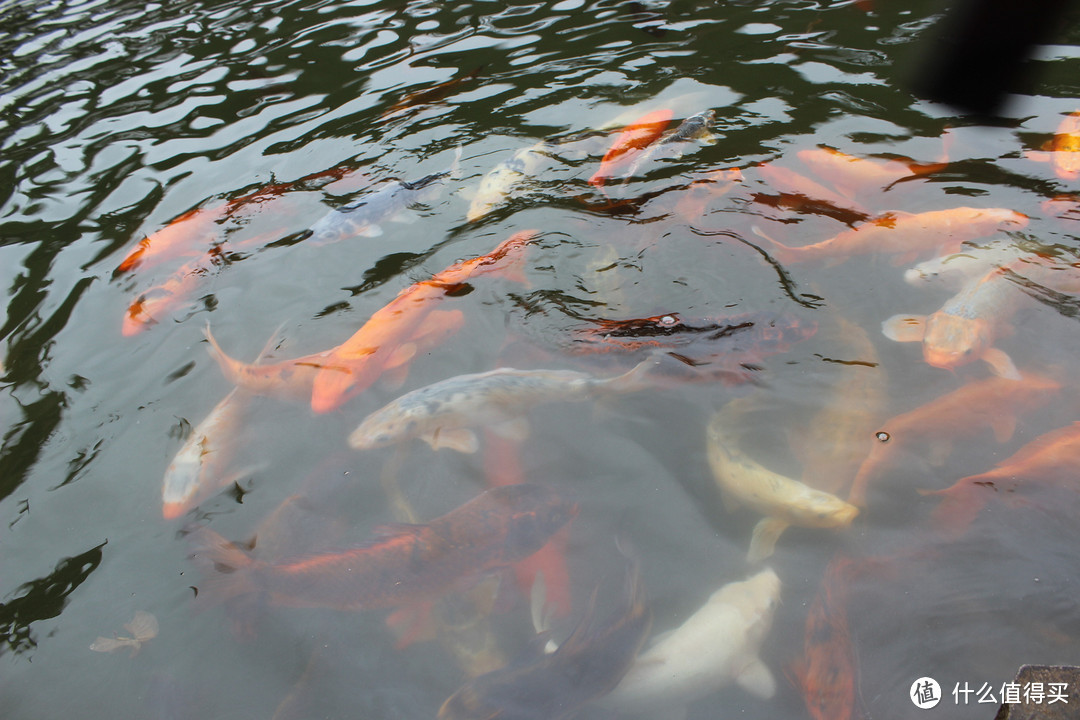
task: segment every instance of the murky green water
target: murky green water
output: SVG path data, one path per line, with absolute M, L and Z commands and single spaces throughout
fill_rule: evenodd
M 1078 106 L 1076 29 L 1041 52 L 1037 88 L 1011 103 L 1006 119 L 985 126 L 914 98 L 906 81 L 936 7 L 878 0 L 869 11 L 847 3 L 583 2 L 235 2 L 0 2 L 0 270 L 6 309 L 0 344 L 0 691 L 5 717 L 430 718 L 466 676 L 447 637 L 398 649 L 383 612 L 268 606 L 243 612 L 193 596 L 213 582 L 191 562 L 190 523 L 286 555 L 295 536 L 266 520 L 294 492 L 310 498 L 319 529 L 343 543 L 371 538 L 379 525 L 405 520 L 381 484 L 391 477 L 421 521 L 450 511 L 481 491 L 493 440 L 473 456 L 411 442 L 401 450 L 353 451 L 344 440 L 366 415 L 409 389 L 504 364 L 616 373 L 642 358 L 572 352 L 566 337 L 591 319 L 629 319 L 676 313 L 687 319 L 770 313 L 818 333 L 780 353 L 740 355 L 754 383 L 678 382 L 596 404 L 557 403 L 530 410 L 531 434 L 519 447 L 524 478 L 570 492 L 581 506 L 565 548 L 574 611 L 556 622 L 565 637 L 598 584 L 616 597 L 624 565 L 614 537 L 627 536 L 639 553 L 656 632 L 675 627 L 721 585 L 749 575 L 746 552 L 758 513 L 723 509 L 705 458 L 705 426 L 731 398 L 748 398 L 738 443 L 759 462 L 792 477 L 843 442 L 821 410 L 878 395 L 876 424 L 990 375 L 981 361 L 948 371 L 924 363 L 916 346 L 883 337 L 880 323 L 896 313 L 934 313 L 955 291 L 940 283 L 907 284 L 889 255 L 835 262 L 778 263 L 757 230 L 794 246 L 833 237 L 854 219 L 827 203 L 783 202 L 761 163 L 818 178 L 798 153 L 824 144 L 860 158 L 906 157 L 949 166 L 890 186 L 866 184 L 853 193 L 865 214 L 999 206 L 1029 215 L 1027 227 L 1008 236 L 1054 254 L 1061 269 L 1076 260 L 1076 224 L 1042 205 L 1077 185 L 1030 156 Z M 1033 439 L 1075 420 L 1076 300 L 1038 289 L 1007 300 L 1014 312 L 997 343 L 1023 373 L 1049 373 L 1063 385 L 1050 401 L 1022 416 L 1011 439 L 961 428 L 905 443 L 893 466 L 871 482 L 865 511 L 846 530 L 789 529 L 768 562 L 782 579 L 781 604 L 761 655 L 777 679 L 777 695 L 765 701 L 732 684 L 691 705 L 689 717 L 809 717 L 791 670 L 803 654 L 807 612 L 834 554 L 868 559 L 846 594 L 859 712 L 879 719 L 915 716 L 907 689 L 920 676 L 936 677 L 945 694 L 938 717 L 991 718 L 997 704 L 955 703 L 955 684 L 1001 686 L 1021 663 L 1076 662 L 1080 641 L 1074 487 L 1044 483 L 1009 504 L 995 499 L 957 539 L 933 519 L 938 498 L 917 494 L 987 470 Z M 494 275 L 477 280 L 442 306 L 464 312 L 461 330 L 416 354 L 403 385 L 385 378 L 335 412 L 315 414 L 307 402 L 258 397 L 226 439 L 237 482 L 175 521 L 162 519 L 162 477 L 186 437 L 231 389 L 202 341 L 207 322 L 228 353 L 251 361 L 270 337 L 278 360 L 318 352 L 342 343 L 400 291 L 523 230 L 539 231 L 526 259 L 526 284 Z M 222 250 L 199 267 L 181 303 L 125 336 L 121 331 L 130 303 L 166 280 L 181 261 L 122 274 L 113 272 L 138 241 L 195 207 L 212 208 L 276 184 L 289 186 L 207 231 Z M 588 183 L 612 139 L 606 133 L 660 107 L 679 119 L 712 108 L 717 141 L 645 167 L 626 185 L 608 182 L 609 199 Z M 376 184 L 451 172 L 374 234 L 316 243 L 304 231 Z M 472 194 L 492 167 L 544 139 L 552 141 L 516 195 L 476 222 L 465 221 Z M 503 657 L 521 653 L 531 632 L 527 594 L 505 576 L 489 625 Z M 136 654 L 91 652 L 96 637 L 118 635 L 138 610 L 153 613 L 161 628 Z M 816 477 L 813 484 L 844 494 L 851 477 Z M 740 167 L 743 180 L 727 184 L 710 172 Z M 579 717 L 613 717 L 611 711 L 589 707 Z

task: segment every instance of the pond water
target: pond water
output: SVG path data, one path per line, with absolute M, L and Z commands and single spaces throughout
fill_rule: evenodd
M 493 482 L 545 483 L 578 504 L 578 514 L 546 554 L 554 640 L 566 639 L 598 590 L 599 615 L 621 608 L 627 554 L 636 559 L 655 634 L 681 625 L 716 588 L 771 566 L 781 579 L 780 603 L 759 654 L 777 682 L 768 699 L 730 683 L 690 702 L 687 717 L 810 718 L 798 667 L 827 645 L 852 687 L 834 697 L 829 718 L 920 716 L 907 693 L 920 676 L 941 683 L 940 717 L 993 718 L 1004 684 L 1022 663 L 1075 663 L 1080 644 L 1075 475 L 1045 466 L 1029 482 L 984 484 L 974 518 L 950 515 L 938 491 L 1006 460 L 1029 442 L 1076 421 L 1077 310 L 1075 178 L 1042 149 L 1080 102 L 1080 24 L 1039 50 L 1034 87 L 989 122 L 914 98 L 908 81 L 940 8 L 928 2 L 474 2 L 290 0 L 0 2 L 0 281 L 7 313 L 0 328 L 0 690 L 6 718 L 431 718 L 470 675 L 523 654 L 533 633 L 527 573 L 501 572 L 446 591 L 433 631 L 407 644 L 387 623 L 388 611 L 219 602 L 229 574 L 198 560 L 200 527 L 233 541 L 262 563 L 372 540 L 385 524 L 428 521 L 464 504 Z M 439 286 L 440 332 L 414 338 L 415 356 L 329 412 L 314 412 L 308 397 L 254 396 L 208 437 L 223 456 L 218 487 L 195 508 L 162 513 L 162 483 L 172 459 L 233 386 L 207 351 L 205 327 L 232 358 L 278 362 L 339 346 L 406 288 L 528 231 L 521 276 L 497 270 Z M 1011 265 L 993 302 L 976 313 L 1023 378 L 1046 377 L 1053 388 L 996 393 L 906 425 L 889 419 L 994 377 L 991 363 L 968 357 L 945 368 L 924 362 L 919 343 L 886 338 L 881 324 L 896 314 L 934 314 L 961 290 L 955 277 L 905 282 L 905 271 L 943 250 L 791 257 L 776 245 L 811 245 L 873 220 L 917 243 L 935 230 L 905 231 L 905 215 L 954 210 L 952 235 L 1006 249 L 1038 268 Z M 406 392 L 455 376 L 509 366 L 616 376 L 658 348 L 669 351 L 642 390 L 529 405 L 527 437 L 480 433 L 478 453 L 435 450 L 416 439 L 388 448 L 353 450 L 346 439 L 366 416 Z M 723 407 L 725 443 L 773 471 L 846 498 L 859 465 L 884 442 L 894 449 L 870 477 L 861 511 L 847 528 L 788 528 L 763 564 L 746 560 L 759 510 L 725 507 L 710 469 L 705 430 Z M 671 125 L 711 109 L 713 137 L 679 142 L 602 182 L 590 182 L 622 127 L 665 109 Z M 200 207 L 177 256 L 118 270 L 138 242 Z M 508 160 L 525 170 L 485 214 L 467 220 L 484 176 Z M 97 652 L 141 611 L 157 619 L 156 635 L 113 652 Z M 645 348 L 628 348 L 609 321 L 654 318 Z M 1005 208 L 1027 219 L 985 227 L 955 208 Z M 817 639 L 807 628 L 827 590 L 834 633 Z M 729 329 L 685 344 L 670 325 Z M 587 704 L 578 718 L 618 718 L 615 709 Z M 308 231 L 326 218 L 343 220 L 340 233 Z M 852 158 L 837 171 L 822 146 Z M 167 288 L 177 303 L 150 305 Z

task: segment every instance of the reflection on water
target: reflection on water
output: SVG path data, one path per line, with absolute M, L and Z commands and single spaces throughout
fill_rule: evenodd
M 911 681 L 929 674 L 949 693 L 956 683 L 1001 685 L 1021 663 L 1072 662 L 1077 640 L 1072 415 L 1077 246 L 1073 127 L 1078 52 L 1063 38 L 1039 56 L 1043 82 L 994 124 L 979 124 L 913 98 L 904 80 L 909 57 L 935 19 L 931 5 L 576 1 L 542 3 L 257 1 L 147 3 L 58 0 L 0 3 L 0 274 L 7 312 L 0 326 L 0 507 L 3 516 L 0 678 L 6 716 L 177 717 L 431 717 L 469 678 L 510 662 L 571 663 L 629 605 L 626 560 L 637 563 L 655 634 L 684 625 L 719 587 L 735 587 L 761 569 L 746 559 L 752 545 L 781 580 L 780 599 L 752 673 L 716 666 L 710 686 L 662 693 L 665 712 L 689 702 L 689 717 L 713 717 L 715 704 L 756 717 L 909 717 Z M 431 607 L 359 611 L 293 606 L 268 590 L 231 596 L 223 563 L 191 563 L 197 527 L 227 539 L 216 551 L 275 573 L 290 562 L 407 536 L 390 522 L 430 523 L 496 484 L 550 485 L 580 508 L 575 520 L 527 563 L 487 563 L 497 572 L 439 579 Z M 360 452 L 345 440 L 368 415 L 408 392 L 501 366 L 615 378 L 637 366 L 648 370 L 591 404 L 528 399 L 518 383 L 429 396 L 427 408 L 461 416 L 423 439 L 476 454 L 411 442 Z M 852 500 L 859 512 L 847 526 L 824 528 L 792 509 L 813 491 Z M 736 487 L 715 484 L 706 451 L 706 428 L 722 416 Z M 142 613 L 158 618 L 157 635 L 129 635 L 140 654 L 91 652 Z M 161 505 L 166 470 L 177 485 L 215 483 L 188 505 Z M 513 267 L 481 264 L 504 240 L 536 232 Z M 210 412 L 240 383 L 243 413 L 219 425 Z M 316 401 L 316 390 L 362 374 L 365 391 Z M 554 645 L 578 636 L 563 653 L 547 656 L 533 626 L 548 627 Z M 625 707 L 589 703 L 577 717 L 622 717 Z M 990 717 L 994 706 L 950 706 L 956 717 Z M 753 488 L 764 477 L 783 490 L 768 497 Z M 207 323 L 220 350 L 208 357 Z

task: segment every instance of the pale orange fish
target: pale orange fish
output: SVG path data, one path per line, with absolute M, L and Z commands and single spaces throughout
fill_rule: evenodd
M 884 190 L 904 179 L 939 171 L 947 167 L 947 163 L 917 163 L 913 161 L 870 159 L 856 157 L 832 148 L 824 147 L 800 150 L 796 153 L 800 160 L 807 164 L 816 174 L 830 182 L 846 195 L 850 196 L 872 190 Z
M 864 216 L 863 208 L 854 203 L 851 199 L 834 191 L 807 177 L 787 168 L 770 163 L 758 164 L 757 169 L 770 187 L 783 195 L 789 195 L 841 209 L 856 212 Z
M 414 335 L 416 329 L 437 304 L 472 279 L 483 274 L 497 272 L 520 281 L 524 281 L 521 265 L 525 248 L 536 236 L 536 231 L 517 232 L 488 254 L 456 263 L 426 280 L 417 282 L 401 291 L 390 303 L 374 313 L 359 331 L 328 354 L 314 379 L 311 402 L 313 411 L 320 413 L 332 411 L 368 387 L 380 374 L 403 343 Z
M 993 470 L 963 478 L 947 489 L 935 491 L 919 491 L 925 495 L 942 495 L 944 500 L 934 513 L 934 518 L 944 530 L 955 535 L 966 529 L 995 491 L 1013 492 L 1023 481 L 1048 482 L 1066 481 L 1076 484 L 1076 471 L 1080 464 L 1080 421 L 1047 433 L 1026 444 L 1010 457 L 995 466 Z
M 121 332 L 124 337 L 131 337 L 161 321 L 189 301 L 198 288 L 205 283 L 205 278 L 216 265 L 222 264 L 223 253 L 220 248 L 214 247 L 198 258 L 185 263 L 162 282 L 141 293 L 129 306 L 122 320 Z M 237 250 L 266 243 L 276 238 L 276 233 L 264 233 L 234 245 Z
M 855 505 L 864 506 L 868 481 L 891 464 L 900 448 L 911 450 L 913 440 L 951 441 L 991 429 L 999 443 L 1012 437 L 1019 417 L 1043 406 L 1060 390 L 1060 384 L 1050 379 L 1027 373 L 1017 381 L 995 376 L 969 383 L 954 391 L 912 410 L 894 417 L 883 424 L 875 437 L 866 438 L 869 452 L 856 474 L 848 500 Z
M 602 159 L 600 167 L 588 181 L 591 186 L 602 187 L 607 178 L 611 177 L 624 165 L 628 164 L 634 156 L 661 136 L 673 117 L 673 112 L 669 109 L 659 109 L 643 115 L 625 128 L 616 138 L 612 145 Z
M 883 322 L 883 334 L 896 342 L 921 342 L 924 360 L 931 366 L 951 370 L 980 359 L 988 363 L 996 375 L 1017 380 L 1021 376 L 1009 356 L 993 346 L 994 340 L 1007 329 L 1006 323 L 1015 311 L 1022 294 L 1005 273 L 1011 265 L 995 269 L 968 282 L 959 293 L 948 300 L 941 309 L 928 316 L 916 315 L 895 315 Z
M 899 211 L 886 213 L 821 242 L 792 248 L 763 235 L 771 243 L 770 251 L 774 258 L 784 264 L 815 260 L 823 260 L 836 265 L 855 255 L 874 253 L 895 255 L 894 264 L 909 263 L 921 255 L 934 254 L 945 254 L 957 252 L 965 241 L 1007 229 L 1017 229 L 1027 224 L 1027 216 L 1011 210 L 992 208 L 955 207 L 947 210 L 931 211 L 915 214 Z
M 1080 177 L 1080 111 L 1076 111 L 1065 116 L 1061 122 L 1053 138 L 1044 145 L 1041 152 L 1027 152 L 1027 158 L 1038 161 L 1049 161 L 1058 177 L 1067 180 L 1074 180 Z
M 326 182 L 354 181 L 358 178 L 370 182 L 364 174 L 344 167 L 338 167 L 309 175 L 293 182 L 268 185 L 246 195 L 212 206 L 194 208 L 173 219 L 167 226 L 145 237 L 128 253 L 113 274 L 127 273 L 138 268 L 145 270 L 170 260 L 200 256 L 224 239 L 224 230 L 228 222 L 242 210 L 246 213 L 265 211 L 270 206 L 265 203 L 286 193 L 317 181 Z
M 337 348 L 275 363 L 245 363 L 226 354 L 206 326 L 205 333 L 210 346 L 208 350 L 229 381 L 251 393 L 291 400 L 306 400 L 311 396 L 315 378 Z M 466 318 L 461 310 L 433 310 L 417 327 L 411 339 L 399 346 L 397 352 L 388 358 L 383 369 L 384 374 L 392 374 L 391 383 L 400 385 L 408 371 L 408 363 L 418 354 L 436 347 L 446 338 L 461 328 Z M 365 359 L 358 359 L 356 371 Z

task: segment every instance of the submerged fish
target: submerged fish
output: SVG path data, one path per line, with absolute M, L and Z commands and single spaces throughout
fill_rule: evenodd
M 868 482 L 892 464 L 898 452 L 905 448 L 912 453 L 911 441 L 929 439 L 940 448 L 931 450 L 930 456 L 942 456 L 947 449 L 941 445 L 991 429 L 998 442 L 1005 442 L 1013 436 L 1019 416 L 1034 411 L 1047 403 L 1061 390 L 1058 382 L 1028 372 L 1019 381 L 996 376 L 969 383 L 954 391 L 912 410 L 885 421 L 877 432 L 878 439 L 867 438 L 866 443 L 870 448 L 853 481 L 849 501 L 860 506 L 864 505 Z
M 374 313 L 354 335 L 330 352 L 313 381 L 311 408 L 318 413 L 325 413 L 335 409 L 371 385 L 400 349 L 403 343 L 413 336 L 417 329 L 438 303 L 476 277 L 497 271 L 524 282 L 520 267 L 526 246 L 536 237 L 535 231 L 521 231 L 513 235 L 488 254 L 453 264 L 427 280 L 417 282 L 404 289 L 388 304 Z
M 232 389 L 192 431 L 166 470 L 163 481 L 162 496 L 162 514 L 165 519 L 175 519 L 197 506 L 201 502 L 230 484 L 234 478 L 223 472 L 231 456 L 236 432 L 249 406 L 251 396 L 239 389 Z
M 170 260 L 199 257 L 224 239 L 224 229 L 255 212 L 275 211 L 276 198 L 296 189 L 306 188 L 316 182 L 324 184 L 341 181 L 363 181 L 366 185 L 366 176 L 356 170 L 340 166 L 303 177 L 293 182 L 268 185 L 246 195 L 212 206 L 194 208 L 173 219 L 166 227 L 142 239 L 124 258 L 113 274 L 120 274 L 139 269 L 145 270 Z
M 204 332 L 210 345 L 208 352 L 218 363 L 225 377 L 234 384 L 251 393 L 293 400 L 308 400 L 312 394 L 316 374 L 329 362 L 334 349 L 274 363 L 245 363 L 226 354 L 211 333 L 208 325 Z M 394 381 L 403 381 L 410 361 L 418 354 L 436 347 L 464 325 L 464 313 L 459 310 L 432 310 L 417 327 L 412 337 L 398 346 L 398 350 L 388 358 L 383 368 L 385 374 L 394 374 Z M 358 371 L 363 359 L 356 362 Z
M 511 425 L 528 408 L 541 403 L 557 401 L 581 401 L 612 393 L 630 392 L 651 386 L 646 376 L 655 361 L 644 361 L 626 373 L 612 378 L 598 379 L 586 373 L 566 370 L 523 370 L 500 368 L 490 371 L 453 377 L 410 392 L 369 415 L 349 437 L 349 444 L 358 450 L 382 447 L 412 438 L 421 438 L 435 449 L 447 447 L 463 452 L 475 452 L 479 444 L 472 427 L 502 425 L 510 432 L 519 429 Z
M 682 156 L 690 143 L 695 142 L 712 145 L 717 143 L 715 135 L 710 131 L 715 118 L 715 110 L 706 110 L 685 119 L 675 130 L 649 145 L 641 152 L 636 154 L 625 172 L 626 182 L 637 175 L 640 169 L 649 163 L 663 159 L 678 158 Z
M 135 656 L 139 651 L 142 644 L 156 637 L 159 631 L 159 625 L 155 616 L 147 611 L 136 611 L 132 620 L 124 624 L 124 629 L 131 633 L 131 637 L 121 636 L 110 638 L 98 636 L 88 649 L 98 652 L 112 652 L 126 647 L 131 648 L 130 656 Z
M 818 148 L 801 150 L 796 153 L 800 160 L 807 164 L 816 174 L 832 183 L 846 195 L 853 195 L 872 190 L 886 190 L 896 183 L 902 180 L 939 171 L 947 167 L 948 162 L 934 163 L 917 163 L 910 160 L 906 161 L 859 158 L 829 147 L 822 146 Z
M 420 105 L 431 104 L 442 100 L 463 84 L 477 78 L 484 66 L 480 66 L 468 73 L 436 84 L 430 87 L 408 93 L 394 103 L 381 114 L 380 119 L 385 120 L 403 111 Z
M 916 286 L 926 283 L 940 282 L 951 287 L 959 287 L 996 269 L 1008 266 L 1023 257 L 1032 257 L 1031 253 L 1022 249 L 1009 238 L 993 240 L 985 244 L 968 246 L 954 253 L 942 255 L 920 263 L 905 271 L 904 279 L 908 284 Z
M 662 634 L 639 655 L 618 686 L 597 703 L 603 707 L 629 714 L 647 714 L 651 717 L 677 716 L 674 709 L 688 705 L 733 682 L 756 696 L 767 699 L 775 694 L 775 679 L 759 657 L 761 643 L 771 627 L 774 611 L 779 604 L 780 580 L 773 570 L 767 568 L 747 579 L 725 585 L 711 595 L 707 602 L 678 627 Z
M 426 176 L 413 182 L 393 181 L 353 202 L 332 211 L 311 226 L 311 241 L 317 245 L 332 244 L 355 236 L 376 237 L 382 234 L 381 222 L 395 218 L 405 209 L 423 200 L 426 195 L 425 189 L 449 175 L 448 171 Z
M 943 495 L 943 501 L 934 513 L 934 518 L 945 531 L 954 534 L 962 533 L 995 491 L 1013 492 L 1023 481 L 1042 482 L 1066 482 L 1076 487 L 1076 470 L 1080 465 L 1080 421 L 1069 425 L 1042 435 L 1022 447 L 1015 453 L 986 472 L 962 478 L 949 488 L 936 491 L 920 491 L 921 495 Z
M 484 176 L 466 214 L 467 222 L 475 222 L 508 199 L 514 187 L 535 172 L 545 156 L 543 152 L 549 145 L 546 141 L 541 140 L 529 148 L 519 150 L 508 160 L 497 165 Z
M 815 720 L 853 720 L 855 709 L 857 668 L 854 647 L 847 620 L 847 573 L 852 561 L 839 555 L 830 562 L 820 588 L 807 613 L 803 656 L 793 665 L 793 673 L 811 717 Z
M 647 113 L 625 128 L 617 137 L 601 161 L 600 167 L 588 181 L 589 184 L 599 188 L 603 186 L 607 178 L 614 176 L 618 170 L 630 163 L 639 152 L 658 139 L 673 117 L 673 112 L 668 109 L 661 109 Z
M 980 359 L 988 363 L 996 374 L 1006 378 L 1019 379 L 1020 375 L 1012 361 L 1003 351 L 992 346 L 994 342 L 1015 310 L 1021 294 L 1006 275 L 1007 268 L 995 268 L 989 272 L 967 283 L 961 291 L 946 302 L 941 309 L 928 316 L 916 315 L 896 315 L 883 322 L 882 329 L 887 338 L 899 342 L 921 342 L 924 360 L 931 366 L 946 369 L 954 369 Z
M 347 610 L 393 607 L 433 600 L 466 580 L 496 568 L 505 567 L 539 550 L 553 534 L 576 515 L 578 507 L 547 485 L 525 484 L 492 488 L 456 509 L 423 525 L 392 525 L 377 529 L 374 541 L 356 547 L 271 562 L 261 561 L 204 527 L 196 530 L 197 560 L 218 572 L 208 583 L 227 599 L 253 592 L 265 594 L 273 603 L 295 607 L 320 607 Z
M 1067 180 L 1074 180 L 1080 177 L 1080 111 L 1075 111 L 1065 116 L 1061 122 L 1053 138 L 1042 147 L 1043 152 L 1029 152 L 1025 155 L 1030 159 L 1038 161 L 1049 161 L 1058 177 Z
M 1011 210 L 990 208 L 955 207 L 951 209 L 914 214 L 900 211 L 886 213 L 824 241 L 798 247 L 791 247 L 762 235 L 771 244 L 770 253 L 781 263 L 786 264 L 812 260 L 824 260 L 834 263 L 842 262 L 854 255 L 873 253 L 893 254 L 897 264 L 914 260 L 918 256 L 933 251 L 948 253 L 959 251 L 963 242 L 1004 229 L 1016 229 L 1027 224 L 1027 216 Z
M 447 699 L 438 712 L 439 720 L 558 720 L 571 717 L 585 704 L 607 693 L 618 684 L 632 664 L 651 627 L 651 614 L 647 608 L 638 570 L 635 562 L 629 572 L 623 601 L 613 619 L 604 622 L 599 613 L 598 591 L 593 593 L 584 617 L 565 641 L 553 653 L 545 650 L 546 634 L 538 635 L 524 656 L 518 658 L 502 669 L 474 678 Z
M 859 512 L 858 508 L 829 493 L 814 489 L 800 482 L 768 470 L 741 452 L 729 439 L 729 430 L 737 420 L 727 408 L 718 413 L 709 424 L 707 430 L 707 458 L 728 510 L 732 510 L 743 504 L 766 516 L 754 527 L 748 558 L 752 563 L 772 556 L 778 536 L 790 525 L 818 528 L 840 528 L 849 526 Z

